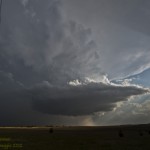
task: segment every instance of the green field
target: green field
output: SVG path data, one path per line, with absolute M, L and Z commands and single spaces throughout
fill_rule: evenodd
M 53 133 L 49 132 L 50 127 L 39 127 L 35 128 L 31 127 L 15 127 L 7 128 L 1 127 L 0 130 L 0 150 L 12 149 L 17 150 L 150 150 L 150 126 L 148 125 L 141 125 L 137 126 L 122 126 L 100 127 L 53 127 Z M 122 131 L 123 137 L 119 137 L 119 133 L 120 129 Z

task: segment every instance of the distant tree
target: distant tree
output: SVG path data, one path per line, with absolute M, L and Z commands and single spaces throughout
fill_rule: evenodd
M 52 127 L 49 129 L 49 133 L 53 133 L 54 131 Z
M 139 135 L 142 136 L 143 136 L 143 132 L 141 131 L 139 131 Z
M 119 130 L 119 137 L 124 137 L 124 135 L 122 131 L 123 130 Z

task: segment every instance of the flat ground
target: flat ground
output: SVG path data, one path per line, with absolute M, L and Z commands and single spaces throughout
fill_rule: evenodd
M 15 150 L 150 150 L 150 125 L 140 125 L 136 126 L 121 126 L 99 127 L 53 127 L 53 133 L 50 133 L 50 127 L 39 127 L 35 128 L 31 127 L 22 127 L 14 128 L 16 127 L 7 128 L 1 127 L 0 130 L 0 150 L 6 150 L 10 149 Z M 121 131 L 122 137 L 120 137 L 119 132 L 120 134 L 120 129 Z

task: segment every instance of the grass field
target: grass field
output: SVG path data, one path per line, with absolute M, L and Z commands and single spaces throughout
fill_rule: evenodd
M 140 125 L 136 126 L 121 126 L 99 127 L 53 127 L 53 133 L 49 132 L 50 127 L 39 127 L 35 128 L 31 127 L 16 127 L 7 128 L 1 127 L 0 130 L 0 150 L 12 149 L 17 150 L 150 150 L 150 126 L 148 125 Z M 120 132 L 122 133 L 122 137 L 121 138 L 119 134 Z

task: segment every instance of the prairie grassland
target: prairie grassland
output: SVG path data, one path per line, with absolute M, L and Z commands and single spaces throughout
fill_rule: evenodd
M 14 150 L 69 150 L 150 150 L 150 126 L 148 125 L 141 125 L 137 126 L 121 126 L 99 127 L 51 127 L 53 128 L 53 132 L 49 132 L 50 127 L 11 127 L 7 128 L 1 127 L 0 130 L 0 150 L 9 150 L 7 149 Z M 120 131 L 121 133 L 122 136 L 120 136 Z

